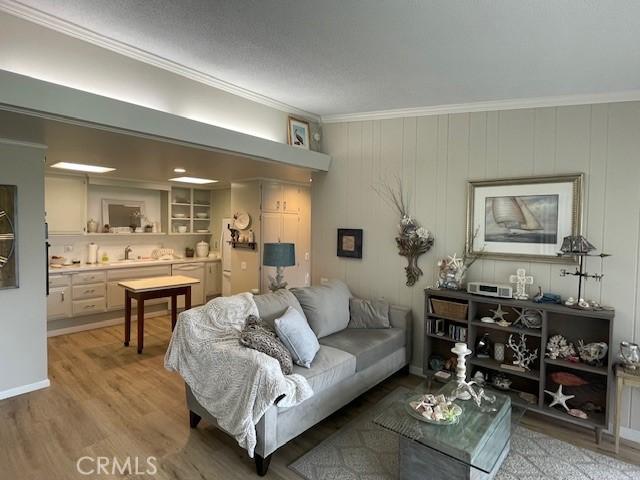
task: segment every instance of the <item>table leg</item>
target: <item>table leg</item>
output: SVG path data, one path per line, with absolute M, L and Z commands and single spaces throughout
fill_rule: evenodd
M 125 334 L 124 345 L 128 347 L 130 343 L 131 325 L 131 298 L 129 290 L 125 290 Z
M 137 298 L 137 335 L 138 339 L 137 343 L 138 345 L 137 350 L 138 354 L 141 354 L 144 346 L 144 298 Z
M 622 400 L 623 382 L 622 376 L 618 374 L 616 377 L 616 405 L 614 422 L 615 444 L 615 453 L 618 454 L 619 453 L 620 431 L 621 409 Z
M 171 296 L 171 327 L 172 331 L 174 330 L 177 320 L 177 294 L 176 296 L 175 294 Z
M 188 286 L 185 293 L 185 310 L 187 310 L 191 309 L 191 286 Z

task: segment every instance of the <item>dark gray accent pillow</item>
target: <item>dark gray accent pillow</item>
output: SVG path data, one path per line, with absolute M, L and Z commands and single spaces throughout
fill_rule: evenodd
M 390 328 L 389 311 L 389 304 L 383 300 L 370 300 L 355 298 L 350 298 L 350 321 L 347 328 L 370 328 Z
M 331 280 L 325 284 L 317 286 L 291 289 L 291 292 L 295 295 L 303 310 L 310 327 L 315 333 L 318 339 L 339 331 L 346 329 L 349 322 L 349 301 L 351 294 L 346 284 L 339 280 Z
M 266 322 L 273 328 L 275 319 L 284 315 L 288 307 L 292 307 L 304 315 L 303 309 L 294 295 L 288 289 L 281 289 L 271 293 L 254 296 L 254 300 L 258 309 L 259 315 L 262 320 Z
M 289 375 L 293 373 L 293 363 L 291 355 L 285 345 L 278 339 L 274 330 L 265 322 L 253 315 L 247 318 L 245 326 L 241 332 L 240 343 L 245 346 L 263 353 L 270 356 L 278 361 L 284 375 Z

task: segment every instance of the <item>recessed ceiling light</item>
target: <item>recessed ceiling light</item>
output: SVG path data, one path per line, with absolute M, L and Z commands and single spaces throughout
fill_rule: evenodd
M 173 178 L 169 179 L 169 181 L 178 182 L 188 183 L 199 184 L 206 184 L 219 182 L 216 180 L 208 179 L 193 177 L 175 177 L 177 178 Z
M 94 173 L 103 173 L 110 172 L 115 170 L 115 168 L 105 167 L 100 166 L 83 164 L 64 162 L 59 162 L 50 166 L 54 168 Z
M 186 171 L 186 169 L 182 168 L 174 168 L 173 172 L 174 171 L 176 173 L 185 173 Z

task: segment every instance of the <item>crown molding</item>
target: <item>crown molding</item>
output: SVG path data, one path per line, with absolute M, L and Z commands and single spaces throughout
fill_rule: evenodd
M 322 123 L 333 123 L 377 120 L 447 114 L 535 108 L 608 103 L 640 101 L 640 90 L 629 91 L 594 94 L 585 94 L 515 99 L 442 105 L 422 107 L 384 110 L 356 113 L 321 115 Z
M 139 61 L 165 70 L 257 103 L 316 122 L 320 122 L 320 116 L 276 100 L 217 78 L 211 75 L 189 67 L 163 57 L 106 36 L 37 9 L 12 0 L 0 0 L 0 11 L 4 12 L 9 14 L 67 35 Z

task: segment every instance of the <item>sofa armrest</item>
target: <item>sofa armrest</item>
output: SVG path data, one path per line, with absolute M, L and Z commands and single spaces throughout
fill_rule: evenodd
M 401 328 L 405 330 L 406 339 L 407 363 L 410 363 L 412 358 L 413 334 L 412 326 L 413 318 L 411 309 L 402 306 L 392 305 L 390 307 L 389 318 L 391 326 L 395 328 Z

